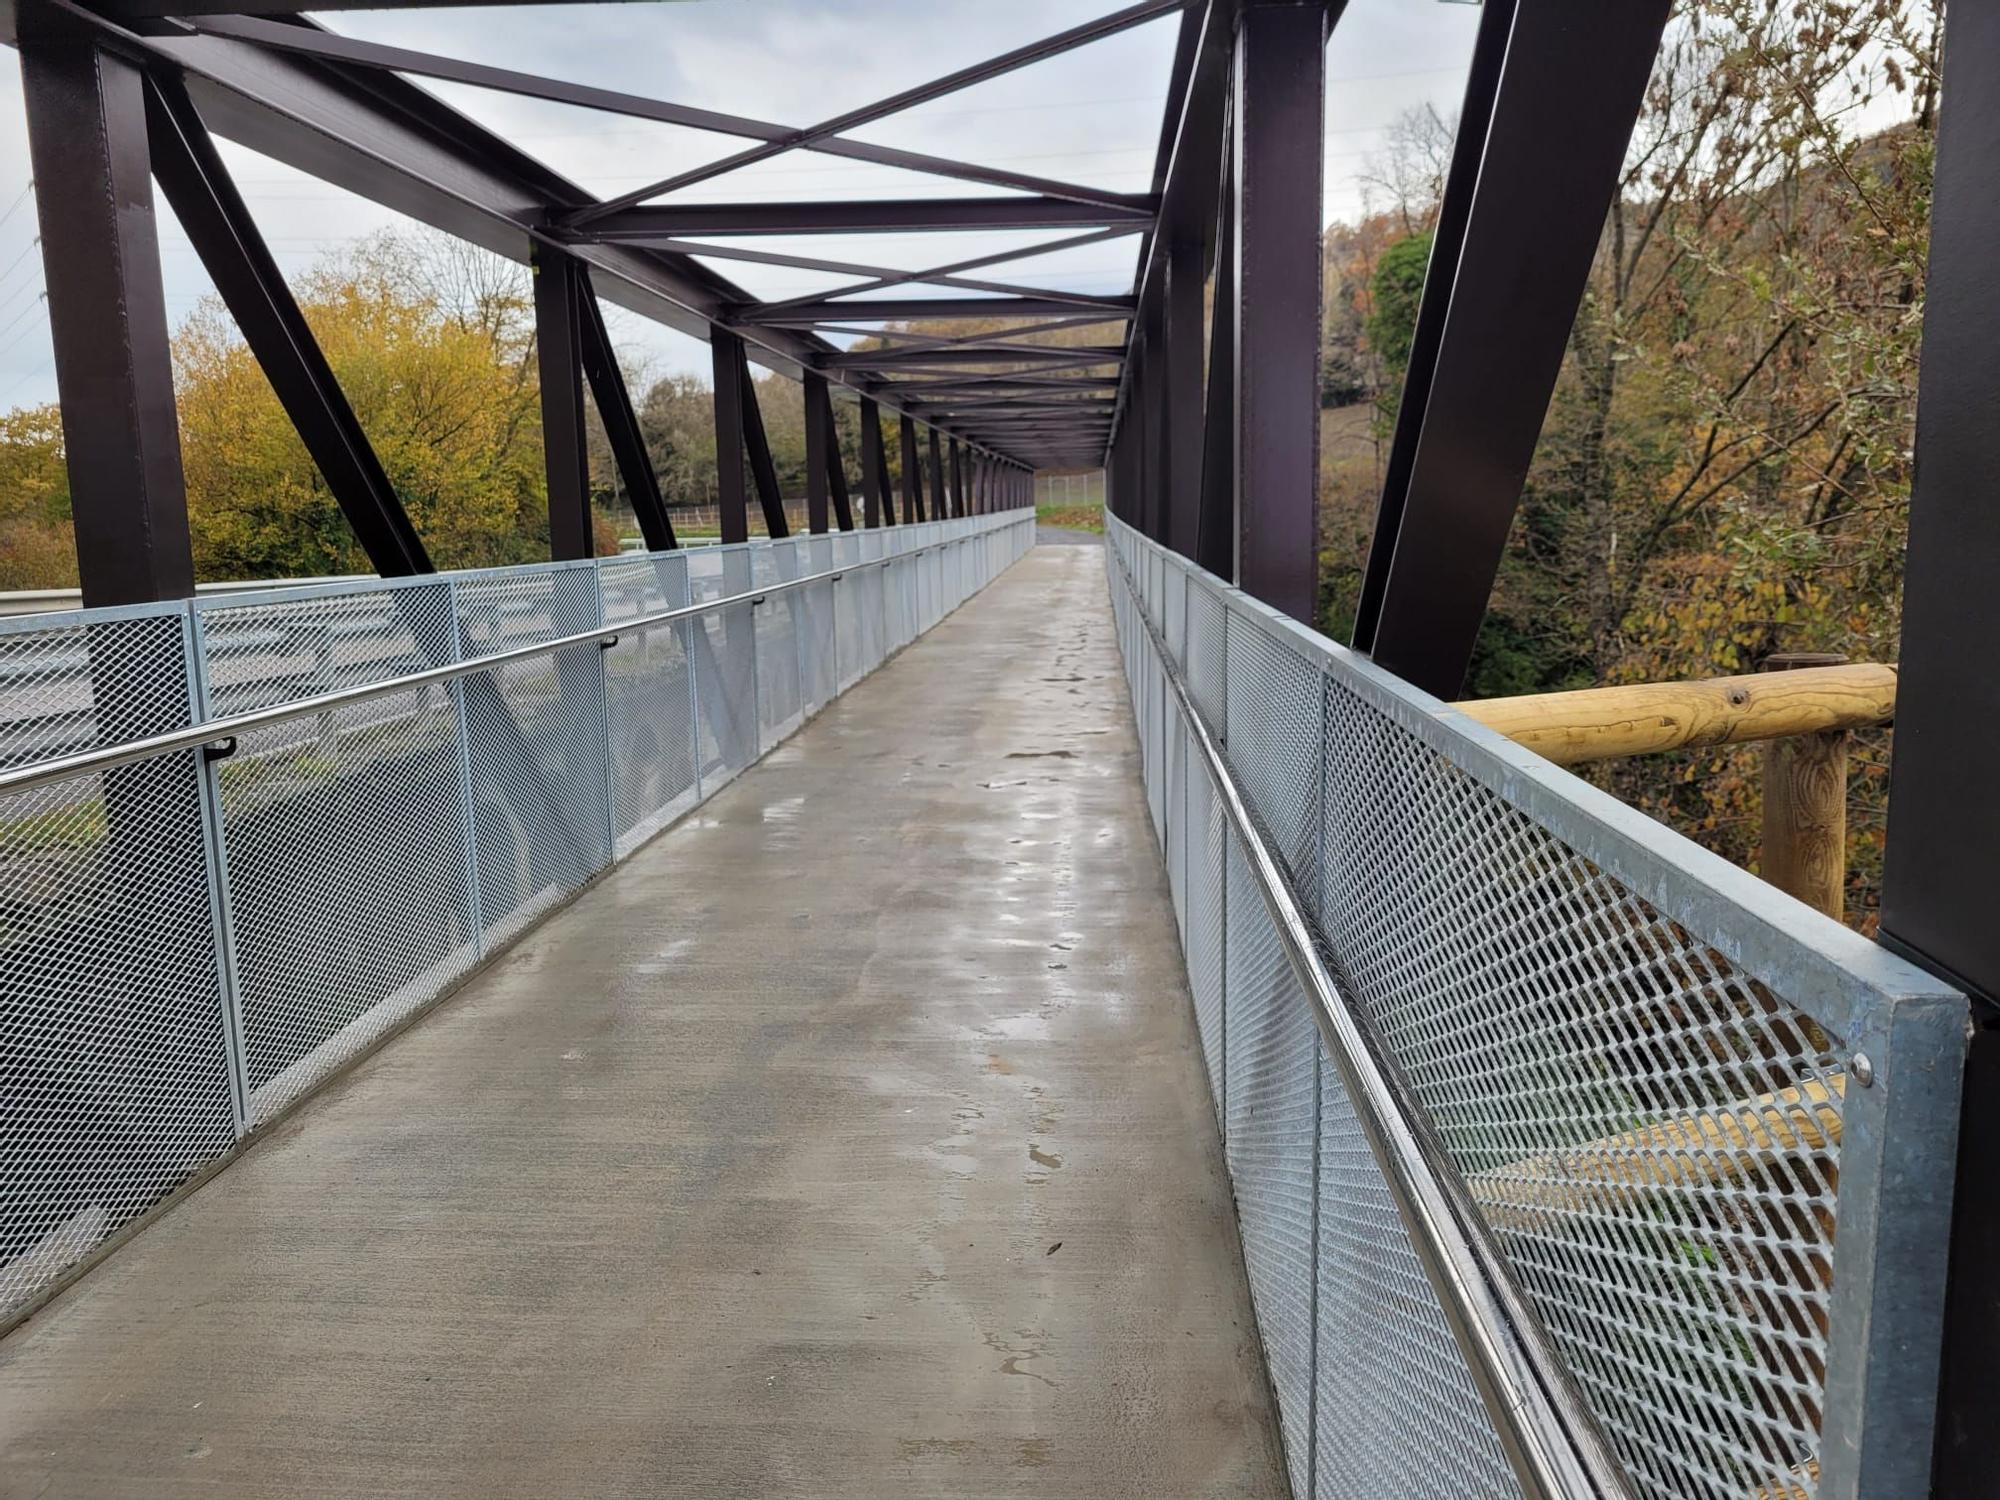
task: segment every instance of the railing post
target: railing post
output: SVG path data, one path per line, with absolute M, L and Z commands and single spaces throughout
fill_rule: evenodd
M 236 953 L 234 917 L 230 894 L 225 813 L 220 786 L 221 761 L 202 755 L 199 761 L 200 811 L 220 998 L 223 1041 L 235 1137 L 241 1141 L 252 1129 L 250 1090 L 247 1079 L 246 1042 Z M 196 722 L 213 717 L 202 617 L 193 600 L 187 602 L 183 635 L 191 705 Z
M 471 726 L 464 693 L 464 678 L 452 681 L 451 692 L 456 722 L 460 787 L 463 800 L 467 890 L 467 915 L 471 944 L 477 960 L 485 957 L 484 929 L 478 853 L 476 784 L 470 757 Z M 446 576 L 447 606 L 451 624 L 453 660 L 462 662 L 466 657 L 456 578 Z
M 1767 741 L 1763 752 L 1761 872 L 1763 879 L 1839 921 L 1843 919 L 1846 866 L 1846 803 L 1849 733 L 1837 728 Z M 1784 653 L 1766 659 L 1765 671 L 1843 665 L 1848 658 L 1838 654 Z
M 614 761 L 609 708 L 610 655 L 617 643 L 607 643 L 597 651 L 598 726 L 603 752 L 604 830 L 605 847 L 604 869 L 616 863 L 617 819 L 616 772 Z M 594 561 L 591 567 L 592 595 L 592 628 L 602 627 L 605 622 L 602 567 Z

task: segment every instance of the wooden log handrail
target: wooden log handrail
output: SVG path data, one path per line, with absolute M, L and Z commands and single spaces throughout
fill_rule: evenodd
M 1898 669 L 1885 664 L 1853 664 L 1684 682 L 1619 686 L 1459 702 L 1452 707 L 1563 766 L 1681 749 L 1763 741 L 1816 732 L 1878 726 L 1893 720 Z

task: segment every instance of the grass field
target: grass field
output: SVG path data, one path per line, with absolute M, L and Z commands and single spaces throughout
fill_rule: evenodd
M 1055 527 L 1101 534 L 1103 530 L 1102 509 L 1096 505 L 1065 505 L 1043 504 L 1036 507 L 1036 518 L 1039 523 Z

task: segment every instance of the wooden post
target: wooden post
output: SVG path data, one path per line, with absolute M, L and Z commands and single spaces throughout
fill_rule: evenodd
M 1849 731 L 1829 729 L 1768 741 L 1764 749 L 1761 877 L 1837 920 L 1843 919 L 1846 866 L 1846 801 Z M 1844 665 L 1845 656 L 1807 653 L 1781 653 L 1765 660 L 1764 671 Z

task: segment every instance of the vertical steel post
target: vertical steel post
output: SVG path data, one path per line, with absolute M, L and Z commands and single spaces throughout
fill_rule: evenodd
M 1145 458 L 1148 474 L 1146 489 L 1147 535 L 1160 544 L 1167 545 L 1172 474 L 1171 416 L 1170 409 L 1172 352 L 1168 341 L 1166 288 L 1156 280 L 1140 312 L 1144 322 L 1146 349 Z
M 833 439 L 831 406 L 826 377 L 808 370 L 803 376 L 808 532 L 815 535 L 825 534 L 829 529 L 829 487 L 830 451 Z
M 961 517 L 969 514 L 965 485 L 964 457 L 960 442 L 955 437 L 950 444 L 950 465 L 952 500 L 952 516 Z
M 35 0 L 22 0 L 17 17 L 32 174 L 42 190 L 35 194 L 83 604 L 97 607 L 191 596 L 194 576 L 150 174 L 143 76 L 132 64 L 100 47 L 68 18 Z
M 1237 425 L 1235 364 L 1236 352 L 1236 220 L 1227 151 L 1226 147 L 1208 349 L 1208 368 L 1195 562 L 1205 570 L 1229 582 L 1236 581 L 1238 528 L 1235 483 L 1235 449 Z
M 950 502 L 943 465 L 941 437 L 937 428 L 930 427 L 928 433 L 930 491 L 933 502 L 931 519 L 946 519 L 951 515 Z
M 1172 550 L 1192 560 L 1198 551 L 1202 478 L 1205 246 L 1197 239 L 1183 239 L 1167 248 L 1162 385 L 1165 427 L 1163 447 L 1165 524 L 1163 540 Z
M 925 518 L 922 473 L 914 421 L 908 414 L 900 416 L 900 441 L 906 522 L 922 522 Z
M 533 259 L 534 302 L 551 558 L 558 561 L 589 558 L 594 552 L 584 415 L 584 379 L 576 278 L 570 256 L 538 246 Z
M 1898 694 L 1881 917 L 1881 940 L 1975 995 L 1975 1025 L 1963 1088 L 1938 1426 L 1931 1494 L 1944 1500 L 1990 1496 L 2000 1467 L 2000 1425 L 1994 1422 L 1992 1393 L 2000 1384 L 2000 1298 L 1993 1287 L 2000 1258 L 2000 928 L 1994 923 L 1992 863 L 2000 841 L 2000 680 L 1987 665 L 2000 641 L 2000 594 L 1992 585 L 2000 560 L 2000 508 L 1993 505 L 1992 477 L 2000 457 L 2000 300 L 1995 297 L 1993 247 L 2000 237 L 2000 9 L 1967 3 L 1948 10 L 1932 207 Z
M 715 326 L 710 333 L 712 364 L 712 395 L 715 425 L 720 537 L 724 544 L 748 541 L 743 408 L 742 351 L 740 335 Z
M 873 398 L 863 397 L 861 401 L 861 436 L 865 524 L 871 528 L 896 524 L 893 499 L 889 491 L 879 404 Z
M 738 377 L 740 381 L 743 439 L 768 536 L 773 540 L 790 536 L 789 525 L 755 385 L 747 358 L 747 352 L 739 339 Z
M 198 760 L 199 791 L 212 937 L 216 955 L 224 1053 L 235 1138 L 242 1140 L 254 1126 L 254 1111 L 246 1058 L 246 1041 L 228 859 L 226 807 L 220 781 L 221 762 L 203 756 Z M 204 616 L 191 601 L 184 614 L 183 643 L 191 710 L 198 722 L 216 716 L 207 664 Z
M 1232 211 L 1234 248 L 1236 425 L 1235 484 L 1240 584 L 1245 591 L 1311 627 L 1317 616 L 1318 359 L 1321 317 L 1322 199 L 1326 12 L 1321 5 L 1250 3 L 1239 16 L 1233 65 Z
M 828 477 L 834 524 L 843 532 L 855 530 L 853 510 L 838 438 L 838 430 L 835 413 L 829 392 L 827 403 L 827 417 Z

